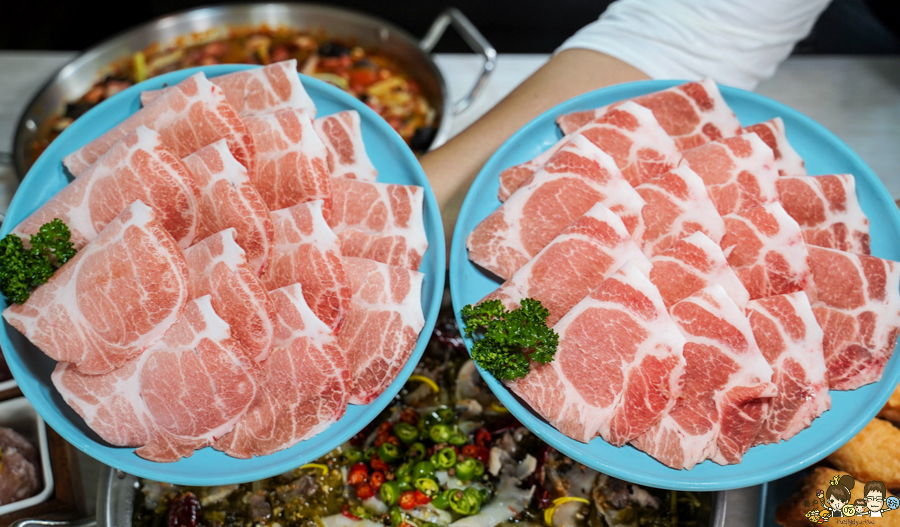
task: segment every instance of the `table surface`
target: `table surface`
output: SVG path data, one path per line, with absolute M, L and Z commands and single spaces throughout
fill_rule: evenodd
M 789 58 L 772 78 L 763 83 L 757 92 L 795 108 L 828 128 L 855 150 L 882 180 L 893 197 L 900 199 L 900 149 L 897 142 L 900 137 L 900 57 L 857 57 L 817 56 Z M 0 153 L 11 153 L 17 121 L 31 98 L 52 73 L 76 55 L 70 52 L 0 52 Z M 500 55 L 493 75 L 481 96 L 467 110 L 453 117 L 451 135 L 458 133 L 482 115 L 546 61 L 547 55 Z M 452 100 L 463 96 L 480 73 L 482 61 L 473 55 L 438 54 L 435 59 L 446 79 Z M 729 491 L 726 525 L 740 527 L 756 525 L 759 487 Z M 0 211 L 5 211 L 17 185 L 17 179 L 11 166 L 0 164 Z M 82 469 L 89 509 L 93 510 L 93 499 L 99 464 L 82 455 Z

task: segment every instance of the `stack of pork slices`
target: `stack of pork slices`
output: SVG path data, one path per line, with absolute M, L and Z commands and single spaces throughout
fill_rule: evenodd
M 113 445 L 136 448 L 137 455 L 158 462 L 176 461 L 207 445 L 240 458 L 271 454 L 318 434 L 343 415 L 348 404 L 369 404 L 394 380 L 411 354 L 424 323 L 420 299 L 423 275 L 417 271 L 427 247 L 422 214 L 424 193 L 422 187 L 379 183 L 364 146 L 359 114 L 352 110 L 321 118 L 299 80 L 294 60 L 208 79 L 200 72 L 167 89 L 143 94 L 143 109 L 63 160 L 75 179 L 13 230 L 25 239 L 55 217 L 68 224 L 78 253 L 24 303 L 4 310 L 4 318 L 58 364 L 51 378 L 60 393 L 98 435 Z
M 692 82 L 591 111 L 561 116 L 557 121 L 565 136 L 541 156 L 500 173 L 500 207 L 476 227 L 467 239 L 469 259 L 505 281 L 488 299 L 499 299 L 512 310 L 525 298 L 539 299 L 550 313 L 548 322 L 561 337 L 554 362 L 532 366 L 530 374 L 508 386 L 561 432 L 584 443 L 598 436 L 618 447 L 629 443 L 675 469 L 688 469 L 709 458 L 720 464 L 738 463 L 749 447 L 790 439 L 830 407 L 829 390 L 851 390 L 878 380 L 895 346 L 900 322 L 900 265 L 869 255 L 869 223 L 858 203 L 852 174 L 808 176 L 802 159 L 789 145 L 781 118 L 742 128 L 712 81 Z

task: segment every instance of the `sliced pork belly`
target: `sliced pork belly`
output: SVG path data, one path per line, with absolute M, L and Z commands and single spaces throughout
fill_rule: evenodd
M 314 129 L 310 115 L 300 110 L 285 110 L 272 114 L 263 115 L 245 120 L 256 147 L 257 172 L 250 171 L 252 182 L 270 210 L 276 210 L 293 206 L 299 203 L 316 200 L 324 200 L 324 212 L 327 219 L 331 208 L 331 185 L 327 165 L 327 151 Z
M 680 155 L 673 141 L 655 119 L 651 111 L 632 102 L 627 102 L 612 108 L 588 124 L 578 129 L 574 134 L 582 135 L 613 158 L 622 173 L 631 185 L 635 186 L 666 172 L 676 166 L 680 159 Z M 503 202 L 567 142 L 571 140 L 571 136 L 566 136 L 544 153 L 534 160 L 501 172 L 499 198 Z
M 812 279 L 809 268 L 807 247 L 803 240 L 799 225 L 784 210 L 779 203 L 772 203 L 724 216 L 726 233 L 720 242 L 729 262 L 753 299 L 802 291 L 811 291 Z
M 807 174 L 804 161 L 788 142 L 783 121 L 779 116 L 770 120 L 743 128 L 740 133 L 755 133 L 773 150 L 774 158 L 774 166 L 780 177 L 787 177 L 806 176 Z
M 363 140 L 359 113 L 355 110 L 347 110 L 335 114 L 315 119 L 314 126 L 319 136 L 326 146 L 328 153 L 327 161 L 330 175 L 334 178 L 346 178 L 374 182 L 377 177 L 377 171 L 368 157 Z
M 649 276 L 652 283 L 657 286 L 666 305 L 670 308 L 680 301 L 713 284 L 720 284 L 729 296 L 741 310 L 745 309 L 749 298 L 748 292 L 727 261 L 719 245 L 699 231 L 676 242 L 667 249 L 651 258 L 652 269 Z
M 817 297 L 812 303 L 814 314 L 824 332 L 825 357 L 830 388 L 838 390 L 850 390 L 879 380 L 887 361 L 893 353 L 900 327 L 900 265 L 892 261 L 830 249 L 808 246 L 810 264 Z
M 772 399 L 769 415 L 753 444 L 767 444 L 789 439 L 810 425 L 812 421 L 830 407 L 831 399 L 829 394 L 823 347 L 823 333 L 815 318 L 806 293 L 802 291 L 754 300 L 748 304 L 747 315 L 755 338 L 762 353 L 774 370 L 772 381 L 776 387 L 776 396 Z
M 552 326 L 580 301 L 586 297 L 625 262 L 630 260 L 637 265 L 644 274 L 649 274 L 651 265 L 638 246 L 634 243 L 621 220 L 602 204 L 597 204 L 566 229 L 495 291 L 483 300 L 498 299 L 509 309 L 517 309 L 524 298 L 538 299 L 550 313 L 546 322 L 548 326 Z
M 424 190 L 420 186 L 376 183 L 340 178 L 333 180 L 333 208 L 328 223 L 341 240 L 342 255 L 370 259 L 416 271 L 428 246 L 423 217 Z
M 347 353 L 352 387 L 351 404 L 369 404 L 395 379 L 415 348 L 418 336 L 425 324 L 421 304 L 421 291 L 424 274 L 403 268 L 361 258 L 345 257 L 344 265 L 352 292 L 352 300 L 343 324 L 337 333 L 338 343 Z
M 649 256 L 653 256 L 665 250 L 678 240 L 696 232 L 702 232 L 716 243 L 720 242 L 725 232 L 724 224 L 707 192 L 702 179 L 687 166 L 681 166 L 634 188 L 646 203 L 641 212 L 645 230 L 643 234 L 643 250 Z
M 683 349 L 686 365 L 682 395 L 675 407 L 632 444 L 668 466 L 677 469 L 689 469 L 701 461 L 711 458 L 719 464 L 738 463 L 757 435 L 767 415 L 770 399 L 775 393 L 775 387 L 771 382 L 773 371 L 758 348 L 748 320 L 720 285 L 711 285 L 671 307 L 670 314 L 687 340 Z
M 288 448 L 319 433 L 343 415 L 347 405 L 350 381 L 346 355 L 339 346 L 330 328 L 315 316 L 305 302 L 300 285 L 296 284 L 272 292 L 271 296 L 277 308 L 278 320 L 275 343 L 268 359 L 261 365 L 260 386 L 252 405 L 236 424 L 234 430 L 217 441 L 213 447 L 234 457 L 243 458 L 266 455 Z
M 612 158 L 582 136 L 576 136 L 568 143 L 525 185 L 521 187 L 502 205 L 476 227 L 466 240 L 470 260 L 504 279 L 508 279 L 568 226 L 597 203 L 602 203 L 619 216 L 636 242 L 641 240 L 642 228 L 640 214 L 644 201 L 621 174 Z
M 220 139 L 225 139 L 233 156 L 253 174 L 255 169 L 254 159 L 255 153 L 253 141 L 234 107 L 227 101 L 222 90 L 213 84 L 200 72 L 184 80 L 118 125 L 73 153 L 64 158 L 64 164 L 74 176 L 79 176 L 119 140 L 142 125 L 159 133 L 165 146 L 182 158 Z
M 271 291 L 298 283 L 302 285 L 304 297 L 314 314 L 331 328 L 337 330 L 350 304 L 351 291 L 343 267 L 340 241 L 327 225 L 322 212 L 323 202 L 318 200 L 271 212 L 275 234 L 271 261 L 260 280 L 267 290 Z
M 210 78 L 212 83 L 220 87 L 228 101 L 242 117 L 249 117 L 271 113 L 286 109 L 302 109 L 314 118 L 316 111 L 314 104 L 299 80 L 296 59 L 290 59 L 258 68 L 250 69 Z M 149 90 L 141 93 L 141 104 L 146 106 L 171 87 L 158 90 Z
M 627 262 L 580 302 L 552 328 L 559 334 L 559 344 L 554 360 L 546 365 L 532 364 L 529 375 L 510 384 L 511 389 L 565 435 L 587 443 L 598 434 L 610 443 L 619 447 L 643 433 L 673 407 L 681 393 L 681 379 L 685 365 L 682 350 L 685 341 L 670 317 L 656 289 L 634 263 Z
M 686 164 L 702 178 L 713 201 L 720 215 L 743 211 L 758 205 L 774 202 L 777 198 L 776 182 L 778 174 L 774 166 L 774 153 L 756 134 L 750 133 L 707 144 L 684 152 L 682 164 Z
M 136 356 L 162 337 L 181 315 L 188 298 L 188 272 L 185 260 L 175 241 L 156 219 L 151 208 L 137 200 L 123 211 L 101 231 L 99 235 L 59 269 L 49 281 L 35 290 L 24 304 L 11 306 L 3 311 L 4 318 L 53 360 L 73 363 L 80 373 L 100 374 L 109 372 Z
M 245 251 L 249 267 L 257 274 L 261 273 L 268 261 L 274 236 L 274 229 L 268 209 L 259 194 L 250 182 L 246 169 L 233 158 L 224 140 L 220 140 L 199 150 L 184 159 L 184 163 L 192 173 L 200 188 L 200 219 L 195 240 L 199 241 L 228 228 L 235 228 L 236 241 Z
M 186 166 L 168 149 L 163 145 L 159 134 L 141 125 L 115 144 L 76 180 L 70 183 L 17 226 L 13 232 L 23 237 L 37 233 L 42 225 L 57 217 L 66 223 L 72 235 L 71 240 L 76 249 L 80 249 L 97 236 L 102 229 L 135 200 L 141 200 L 155 211 L 157 219 L 183 250 L 195 240 L 200 216 L 199 206 L 200 190 Z
M 242 344 L 251 358 L 260 363 L 268 357 L 273 341 L 277 317 L 275 306 L 254 272 L 247 265 L 245 253 L 235 240 L 236 234 L 235 229 L 229 228 L 206 238 L 185 251 L 184 255 L 188 266 L 190 299 L 211 295 L 211 303 L 216 312 L 231 328 L 232 337 Z
M 786 211 L 800 226 L 807 244 L 866 255 L 870 254 L 869 222 L 857 199 L 854 176 L 848 174 L 807 177 L 784 177 L 777 180 L 779 200 Z
M 659 123 L 674 140 L 680 150 L 690 149 L 712 141 L 717 141 L 738 134 L 740 129 L 740 123 L 722 97 L 715 82 L 710 77 L 697 82 L 692 82 L 631 99 L 630 100 L 651 110 Z M 556 120 L 564 134 L 569 134 L 603 114 L 608 107 L 603 107 L 598 109 L 564 115 Z M 623 103 L 619 102 L 612 107 Z

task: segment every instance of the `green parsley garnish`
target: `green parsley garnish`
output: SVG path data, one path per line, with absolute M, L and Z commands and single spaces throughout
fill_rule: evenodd
M 529 373 L 531 360 L 541 364 L 546 364 L 552 361 L 556 352 L 559 340 L 559 335 L 545 324 L 550 312 L 537 300 L 528 298 L 521 301 L 521 307 L 511 311 L 507 310 L 499 300 L 488 300 L 474 306 L 466 305 L 461 312 L 466 336 L 471 336 L 480 328 L 484 328 L 482 338 L 476 341 L 472 349 L 471 356 L 479 366 L 501 380 L 513 380 L 524 377 Z
M 64 222 L 57 218 L 41 226 L 38 232 L 30 237 L 29 249 L 25 248 L 21 238 L 13 233 L 0 240 L 0 291 L 12 302 L 22 304 L 29 298 L 31 290 L 48 281 L 56 270 L 75 255 L 76 251 L 70 241 L 71 234 Z

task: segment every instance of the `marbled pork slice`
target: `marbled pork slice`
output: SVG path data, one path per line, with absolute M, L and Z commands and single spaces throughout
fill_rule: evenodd
M 779 116 L 770 120 L 743 128 L 740 133 L 755 133 L 773 150 L 774 158 L 774 166 L 780 177 L 807 176 L 805 162 L 793 148 L 788 141 L 783 121 Z
M 421 300 L 421 292 L 424 274 L 407 269 L 361 258 L 344 257 L 344 265 L 352 293 L 352 300 L 344 322 L 337 333 L 339 345 L 346 351 L 352 384 L 351 404 L 367 404 L 374 400 L 396 377 L 411 355 L 424 324 Z
M 643 236 L 643 249 L 647 256 L 651 257 L 665 250 L 678 240 L 696 232 L 702 232 L 715 242 L 720 242 L 725 232 L 724 222 L 718 213 L 700 177 L 687 166 L 681 166 L 634 188 L 646 203 L 641 212 L 645 230 Z
M 757 435 L 767 415 L 770 399 L 776 392 L 771 380 L 774 372 L 758 348 L 747 318 L 720 285 L 711 285 L 671 307 L 670 314 L 687 340 L 683 349 L 686 362 L 682 395 L 675 407 L 643 434 L 632 441 L 633 445 L 668 466 L 677 469 L 689 469 L 709 457 L 721 464 L 738 463 Z
M 779 193 L 779 200 L 786 211 L 800 226 L 804 239 L 807 244 L 866 255 L 870 254 L 869 222 L 857 199 L 854 176 L 847 174 L 838 174 L 809 177 L 782 177 L 776 182 Z
M 140 200 L 151 207 L 156 214 L 157 219 L 183 250 L 195 241 L 200 221 L 199 199 L 200 191 L 189 170 L 162 142 L 159 134 L 143 126 L 139 126 L 115 144 L 80 176 L 63 188 L 15 228 L 13 232 L 24 238 L 37 232 L 43 224 L 59 217 L 69 228 L 74 248 L 80 249 L 97 236 L 102 229 L 135 200 Z
M 597 435 L 615 446 L 621 446 L 643 433 L 673 407 L 681 393 L 681 379 L 685 365 L 682 349 L 685 340 L 671 319 L 656 289 L 636 265 L 628 261 L 567 313 L 553 328 L 559 336 L 559 345 L 553 361 L 545 365 L 533 363 L 527 376 L 509 384 L 512 390 L 566 436 L 587 443 Z
M 327 224 L 322 213 L 323 204 L 318 200 L 297 205 L 270 213 L 276 230 L 270 264 L 259 279 L 267 290 L 271 291 L 297 283 L 301 284 L 305 300 L 317 317 L 336 331 L 345 316 L 350 304 L 351 292 L 342 262 L 341 242 Z
M 72 363 L 83 374 L 100 374 L 109 372 L 138 355 L 159 339 L 181 315 L 188 298 L 188 272 L 185 260 L 175 241 L 156 219 L 153 210 L 139 200 L 130 205 L 102 230 L 98 236 L 58 270 L 47 283 L 35 289 L 23 305 L 14 304 L 3 311 L 4 318 L 34 344 L 54 360 Z
M 728 295 L 743 312 L 749 300 L 749 294 L 744 286 L 729 264 L 719 245 L 699 231 L 676 242 L 667 249 L 651 258 L 652 269 L 649 276 L 652 283 L 657 286 L 667 307 L 671 308 L 678 302 L 711 285 L 718 284 L 722 286 Z
M 221 88 L 227 100 L 242 117 L 251 117 L 275 112 L 286 109 L 299 109 L 305 111 L 313 118 L 316 113 L 316 107 L 304 88 L 299 79 L 296 59 L 290 59 L 259 68 L 253 68 L 211 78 L 210 81 Z M 141 102 L 144 107 L 171 88 L 141 92 Z
M 536 171 L 542 167 L 574 134 L 582 135 L 613 158 L 630 185 L 635 186 L 664 173 L 676 166 L 681 157 L 674 142 L 656 120 L 651 111 L 632 102 L 627 101 L 609 110 L 573 133 L 566 136 L 535 159 L 501 172 L 499 198 L 503 202 Z
M 327 166 L 327 150 L 315 131 L 310 115 L 300 110 L 283 110 L 278 112 L 246 119 L 246 125 L 256 146 L 256 171 L 251 171 L 251 182 L 257 190 L 270 210 L 277 210 L 293 206 L 299 203 L 323 199 L 325 217 L 329 217 L 331 206 L 331 182 Z
M 680 150 L 685 150 L 738 134 L 741 127 L 737 118 L 722 97 L 715 82 L 710 77 L 697 82 L 691 82 L 660 91 L 637 97 L 630 100 L 651 110 L 659 123 L 674 140 Z M 565 135 L 571 133 L 605 113 L 608 108 L 623 103 L 622 102 L 592 110 L 567 114 L 557 118 L 557 123 Z
M 816 320 L 808 298 L 804 291 L 753 300 L 748 304 L 747 314 L 754 336 L 763 355 L 772 367 L 774 372 L 772 380 L 776 387 L 776 394 L 772 400 L 769 415 L 753 444 L 767 444 L 789 439 L 810 425 L 814 419 L 830 408 L 831 400 L 829 393 L 823 345 L 823 332 Z
M 756 134 L 748 133 L 711 143 L 683 152 L 682 166 L 686 164 L 703 179 L 705 186 L 720 215 L 724 216 L 733 212 L 739 212 L 760 205 L 776 201 L 778 196 L 776 186 L 778 174 L 774 166 L 774 153 Z
M 640 243 L 643 229 L 639 212 L 645 203 L 622 175 L 612 158 L 582 136 L 576 136 L 555 154 L 547 164 L 495 211 L 476 226 L 467 239 L 469 259 L 505 280 L 509 278 L 568 226 L 597 203 L 602 203 L 620 217 L 636 243 Z
M 566 229 L 495 291 L 482 300 L 500 299 L 508 309 L 517 309 L 525 298 L 538 299 L 549 312 L 546 324 L 552 326 L 580 301 L 586 297 L 607 278 L 627 261 L 632 261 L 645 275 L 650 273 L 651 264 L 631 238 L 621 220 L 603 205 L 598 203 Z
M 729 262 L 753 299 L 801 291 L 811 291 L 812 279 L 809 267 L 807 246 L 804 242 L 800 227 L 777 202 L 724 216 L 726 232 L 720 244 Z
M 232 337 L 241 344 L 256 362 L 266 361 L 272 347 L 277 319 L 275 307 L 266 290 L 253 271 L 248 267 L 244 250 L 236 243 L 236 229 L 230 228 L 210 236 L 184 251 L 189 273 L 189 298 L 193 299 L 211 294 L 211 302 L 215 311 L 231 328 Z
M 333 195 L 333 208 L 328 223 L 341 240 L 342 255 L 370 259 L 416 271 L 420 267 L 423 256 L 428 247 L 423 218 L 424 191 L 422 186 L 376 183 L 340 178 L 332 181 Z
M 200 188 L 200 219 L 195 240 L 199 241 L 228 228 L 234 228 L 236 232 L 236 241 L 245 251 L 249 267 L 258 275 L 265 268 L 272 249 L 274 230 L 269 211 L 261 197 L 251 183 L 246 170 L 230 153 L 224 140 L 220 140 L 197 151 L 184 159 L 184 163 L 192 173 Z
M 246 167 L 252 176 L 255 170 L 255 147 L 247 128 L 235 109 L 227 100 L 221 89 L 210 82 L 201 71 L 184 80 L 107 132 L 64 158 L 64 164 L 74 176 L 78 176 L 123 137 L 142 125 L 160 134 L 163 144 L 181 159 L 207 145 L 224 138 L 236 160 Z
M 816 297 L 812 302 L 813 312 L 824 333 L 825 358 L 830 388 L 834 390 L 850 390 L 880 380 L 886 364 L 894 350 L 900 325 L 900 266 L 895 262 L 874 257 L 812 246 L 808 246 L 810 262 Z
M 343 415 L 350 395 L 350 381 L 346 353 L 339 347 L 331 329 L 314 315 L 305 302 L 300 284 L 295 284 L 270 293 L 278 313 L 278 321 L 272 353 L 261 366 L 260 387 L 251 406 L 236 424 L 234 430 L 217 441 L 213 447 L 233 457 L 244 458 L 266 455 L 288 448 L 321 432 Z
M 314 126 L 319 136 L 327 148 L 328 154 L 327 161 L 330 175 L 334 178 L 346 178 L 372 182 L 376 181 L 377 171 L 368 156 L 363 139 L 359 113 L 355 110 L 347 110 L 335 114 L 315 119 Z

